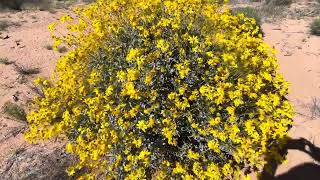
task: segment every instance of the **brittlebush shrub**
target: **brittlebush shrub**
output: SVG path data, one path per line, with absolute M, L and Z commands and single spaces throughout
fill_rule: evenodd
M 61 23 L 65 23 L 70 32 L 63 37 L 54 36 L 54 46 L 64 43 L 71 50 L 57 62 L 55 73 L 50 80 L 37 79 L 36 83 L 42 87 L 45 97 L 35 99 L 35 110 L 27 117 L 30 127 L 25 136 L 32 143 L 38 140 L 44 140 L 62 135 L 68 138 L 67 152 L 78 155 L 78 162 L 67 170 L 71 176 L 84 168 L 88 173 L 81 178 L 90 179 L 99 176 L 118 179 L 136 179 L 151 178 L 168 179 L 172 178 L 193 179 L 238 179 L 241 173 L 260 169 L 271 158 L 282 160 L 279 150 L 283 143 L 292 122 L 293 110 L 286 97 L 288 84 L 278 72 L 277 60 L 273 49 L 264 43 L 253 18 L 245 18 L 243 14 L 233 15 L 225 5 L 211 0 L 101 0 L 82 9 L 76 8 L 74 17 L 66 15 L 61 18 Z M 57 24 L 50 24 L 49 29 L 54 30 Z

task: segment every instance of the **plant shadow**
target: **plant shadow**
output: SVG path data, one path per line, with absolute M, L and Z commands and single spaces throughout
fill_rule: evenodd
M 319 180 L 320 178 L 320 165 L 315 163 L 310 162 L 308 163 L 303 163 L 292 168 L 288 171 L 282 174 L 275 176 L 276 169 L 277 169 L 279 164 L 274 162 L 268 162 L 268 164 L 264 167 L 271 166 L 272 168 L 272 173 L 268 172 L 267 171 L 265 167 L 262 173 L 261 172 L 260 180 Z M 315 146 L 314 144 L 304 138 L 299 138 L 301 139 L 289 139 L 286 146 L 283 150 L 283 153 L 287 154 L 289 149 L 294 150 L 298 150 L 303 152 L 307 154 L 311 157 L 317 162 L 320 163 L 320 148 Z

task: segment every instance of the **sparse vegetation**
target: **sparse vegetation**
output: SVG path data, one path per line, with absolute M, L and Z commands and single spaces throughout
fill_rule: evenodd
M 17 27 L 21 26 L 21 24 L 17 22 L 10 22 L 6 20 L 0 20 L 0 31 L 6 31 L 10 26 L 14 26 Z
M 74 4 L 80 2 L 76 0 L 0 0 L 0 8 L 5 9 L 15 10 L 19 11 L 27 9 L 38 9 L 41 11 L 48 11 L 54 13 L 55 13 L 54 8 L 66 8 Z M 83 0 L 82 2 L 86 3 L 90 3 L 96 1 L 94 0 Z
M 8 21 L 2 20 L 0 22 L 0 31 L 2 31 L 6 30 L 9 26 Z
M 35 68 L 24 66 L 19 66 L 15 64 L 16 71 L 20 74 L 23 75 L 32 75 L 40 73 L 40 69 L 39 68 Z
M 313 97 L 312 100 L 312 102 L 310 106 L 311 115 L 311 119 L 312 118 L 320 117 L 320 101 L 319 101 L 320 99 L 315 97 Z
M 23 108 L 16 104 L 11 102 L 6 102 L 3 107 L 3 113 L 18 120 L 25 122 L 26 120 L 26 113 Z
M 9 65 L 14 63 L 15 62 L 11 61 L 7 58 L 0 58 L 0 64 Z
M 8 8 L 14 10 L 21 10 L 21 8 L 24 2 L 24 0 L 0 0 L 0 7 L 4 8 Z
M 285 6 L 277 6 L 273 5 L 265 4 L 259 9 L 259 15 L 260 13 L 261 17 L 264 17 L 266 21 L 271 18 L 273 20 L 278 19 L 282 17 L 283 17 L 285 10 L 286 12 Z
M 24 84 L 28 82 L 28 79 L 23 75 L 19 75 L 17 79 L 17 82 L 20 84 Z
M 36 93 L 37 96 L 43 98 L 45 97 L 44 92 L 43 93 L 42 89 L 35 85 L 31 86 L 29 86 L 30 89 L 35 93 Z
M 262 19 L 260 14 L 259 14 L 258 10 L 254 9 L 256 8 L 248 7 L 239 7 L 234 9 L 233 8 L 233 13 L 235 14 L 242 13 L 247 17 L 248 17 L 252 18 L 256 20 L 256 23 L 259 27 L 259 34 L 260 32 L 263 36 L 264 34 L 261 27 L 262 23 Z
M 293 0 L 266 0 L 264 4 L 259 10 L 260 15 L 265 18 L 270 20 L 270 18 L 273 20 L 275 20 L 283 17 L 288 10 L 287 10 L 289 5 L 290 6 L 293 2 Z
M 62 47 L 58 47 L 56 50 L 60 53 L 65 53 L 69 50 L 64 46 L 60 46 Z M 44 47 L 48 50 L 53 50 L 53 46 L 49 44 L 48 44 Z
M 311 23 L 310 29 L 312 34 L 315 35 L 320 36 L 320 17 L 316 19 Z
M 13 64 L 16 70 L 19 74 L 23 76 L 24 75 L 32 75 L 40 73 L 40 69 L 38 68 L 34 68 L 25 66 L 21 66 L 17 65 L 14 61 L 11 61 L 7 58 L 0 58 L 0 64 L 8 65 Z
M 252 18 L 254 18 L 259 26 L 260 25 L 261 25 L 262 20 L 260 19 L 262 19 L 260 15 L 256 9 L 251 7 L 239 7 L 234 9 L 233 10 L 233 11 L 235 14 L 242 13 L 246 16 Z
M 51 7 L 52 1 L 51 2 L 48 0 L 0 0 L 0 7 L 9 9 L 14 10 L 18 10 L 18 11 L 26 9 L 32 9 L 37 8 L 40 10 L 47 10 Z
M 293 2 L 293 0 L 266 0 L 266 4 L 268 5 L 279 6 L 288 6 L 292 4 Z
M 53 49 L 52 45 L 47 44 L 45 47 L 47 50 L 53 50 Z
M 64 46 L 60 47 L 58 49 L 59 54 L 60 53 L 64 53 L 68 51 L 68 49 Z

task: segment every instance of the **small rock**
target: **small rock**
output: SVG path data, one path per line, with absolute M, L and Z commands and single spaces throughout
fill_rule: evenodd
M 2 37 L 2 39 L 9 39 L 11 37 L 8 35 L 4 36 L 6 37 Z
M 292 56 L 292 53 L 291 52 L 287 52 L 283 55 L 286 56 Z
M 17 95 L 12 95 L 12 97 L 15 102 L 19 101 L 19 99 Z

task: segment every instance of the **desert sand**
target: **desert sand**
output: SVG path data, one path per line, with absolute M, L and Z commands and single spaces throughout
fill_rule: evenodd
M 291 83 L 290 93 L 288 97 L 294 105 L 296 113 L 294 120 L 294 124 L 290 132 L 291 138 L 296 139 L 303 138 L 320 148 L 320 109 L 316 108 L 317 104 L 320 108 L 320 36 L 311 35 L 309 31 L 310 22 L 316 17 L 310 16 L 305 16 L 298 18 L 293 16 L 289 16 L 275 21 L 266 21 L 262 26 L 265 36 L 265 41 L 276 48 L 279 61 L 279 69 L 287 81 Z M 19 23 L 21 26 L 10 26 L 6 31 L 2 31 L 0 35 L 0 58 L 7 58 L 20 66 L 27 67 L 35 67 L 40 69 L 40 74 L 25 76 L 20 75 L 13 64 L 9 65 L 0 64 L 0 108 L 8 101 L 14 102 L 13 95 L 19 98 L 16 103 L 22 105 L 27 111 L 29 108 L 28 103 L 33 97 L 37 95 L 33 88 L 33 80 L 37 75 L 48 77 L 53 72 L 56 59 L 63 54 L 46 49 L 50 42 L 50 34 L 47 29 L 47 25 L 52 22 L 57 20 L 58 17 L 67 11 L 59 11 L 52 13 L 45 11 L 24 11 L 20 12 L 12 12 L 0 13 L 0 20 L 5 20 Z M 22 134 L 24 129 L 26 129 L 26 124 L 16 121 L 0 112 L 0 164 L 5 163 L 8 158 L 16 153 L 20 150 L 43 148 L 51 150 L 61 146 L 52 141 L 35 145 L 30 145 L 25 142 Z M 318 162 L 307 153 L 300 150 L 289 149 L 287 157 L 288 161 L 277 168 L 276 174 L 279 175 L 285 173 L 295 167 L 304 163 L 309 163 L 318 164 Z M 305 9 L 312 6 L 308 1 L 297 1 L 299 2 L 291 5 L 291 9 Z M 318 172 L 320 176 L 319 168 Z
M 314 105 L 319 105 L 320 87 L 320 37 L 310 35 L 309 30 L 309 25 L 312 19 L 305 19 L 301 20 L 284 20 L 278 23 L 274 24 L 267 23 L 262 26 L 265 33 L 265 41 L 276 48 L 279 61 L 280 71 L 288 82 L 291 84 L 288 98 L 293 103 L 296 113 L 294 120 L 294 124 L 290 132 L 290 136 L 294 139 L 304 138 L 313 143 L 315 146 L 320 147 L 320 125 L 319 110 L 314 110 Z M 318 163 L 307 154 L 298 150 L 290 150 L 287 156 L 288 162 L 280 166 L 277 171 L 277 175 L 283 173 L 298 165 L 309 162 Z

